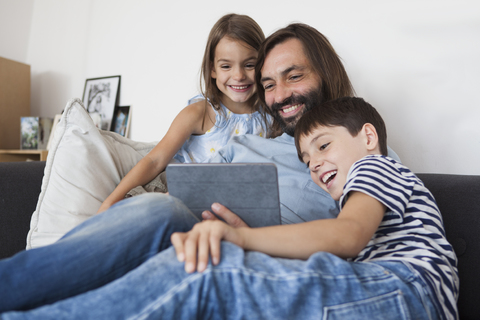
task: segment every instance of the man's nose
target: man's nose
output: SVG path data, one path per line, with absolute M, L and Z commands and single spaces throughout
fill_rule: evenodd
M 275 88 L 275 102 L 278 103 L 282 104 L 286 99 L 291 97 L 291 92 L 285 85 L 281 84 L 277 84 Z

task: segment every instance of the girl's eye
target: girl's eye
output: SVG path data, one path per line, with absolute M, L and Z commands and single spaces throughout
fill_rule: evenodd
M 228 69 L 231 67 L 228 65 L 222 65 L 221 68 L 224 69 Z
M 325 143 L 327 144 L 322 144 L 324 145 L 320 146 L 319 150 L 322 151 L 326 148 L 327 148 L 330 143 Z
M 247 64 L 245 67 L 249 69 L 254 69 L 255 67 L 255 65 L 253 64 Z

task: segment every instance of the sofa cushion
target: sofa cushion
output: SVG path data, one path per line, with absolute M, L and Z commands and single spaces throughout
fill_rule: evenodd
M 114 189 L 120 181 L 140 159 L 154 147 L 155 143 L 136 142 L 109 131 L 98 130 L 79 99 L 71 99 L 67 104 L 61 119 L 55 130 L 51 147 L 47 159 L 41 190 L 36 209 L 31 217 L 30 230 L 27 236 L 27 249 L 43 246 L 54 242 L 71 229 L 95 214 L 103 201 Z

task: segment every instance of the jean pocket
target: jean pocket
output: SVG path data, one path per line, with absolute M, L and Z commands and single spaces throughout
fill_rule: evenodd
M 411 319 L 408 310 L 405 300 L 401 291 L 399 290 L 363 300 L 333 306 L 325 307 L 323 320 L 365 319 L 372 320 L 399 319 Z

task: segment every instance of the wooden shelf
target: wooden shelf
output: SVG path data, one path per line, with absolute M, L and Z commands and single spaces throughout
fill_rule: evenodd
M 46 161 L 47 156 L 49 151 L 45 150 L 18 150 L 8 149 L 0 150 L 0 162 L 6 162 L 29 161 Z

